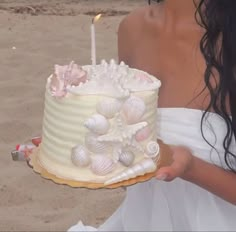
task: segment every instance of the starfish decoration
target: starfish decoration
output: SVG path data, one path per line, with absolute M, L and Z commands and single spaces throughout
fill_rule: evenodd
M 145 121 L 134 124 L 128 125 L 125 120 L 122 116 L 121 113 L 119 113 L 115 116 L 115 121 L 117 122 L 112 125 L 114 125 L 113 127 L 107 134 L 99 136 L 97 140 L 100 142 L 112 142 L 121 143 L 123 147 L 124 146 L 128 145 L 136 148 L 140 151 L 144 151 L 143 150 L 140 144 L 134 139 L 134 135 L 140 130 L 147 126 L 147 122 L 145 122 Z

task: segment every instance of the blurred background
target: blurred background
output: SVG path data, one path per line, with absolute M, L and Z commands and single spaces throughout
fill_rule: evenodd
M 90 225 L 97 226 L 109 217 L 119 205 L 125 196 L 125 190 L 121 188 L 113 190 L 88 190 L 59 185 L 42 178 L 28 167 L 25 162 L 13 162 L 11 156 L 11 152 L 17 143 L 26 143 L 31 138 L 41 134 L 45 85 L 47 77 L 53 72 L 54 64 L 67 64 L 72 60 L 81 65 L 91 64 L 90 39 L 90 26 L 92 18 L 99 13 L 104 14 L 96 26 L 97 60 L 117 58 L 117 31 L 120 21 L 131 11 L 148 3 L 144 0 L 0 0 L 0 108 L 0 231 L 65 231 L 79 220 Z

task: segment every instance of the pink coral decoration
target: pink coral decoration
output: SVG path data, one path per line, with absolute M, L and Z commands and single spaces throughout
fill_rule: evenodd
M 50 89 L 52 96 L 59 97 L 64 97 L 66 94 L 66 92 L 64 84 L 64 80 L 60 79 L 58 75 L 54 74 L 53 75 L 51 79 L 50 88 Z
M 82 82 L 84 83 L 87 79 L 87 72 L 84 70 L 79 66 L 72 61 L 69 65 L 62 66 L 58 65 L 55 65 L 55 71 L 52 77 L 50 85 L 50 88 L 52 96 L 59 97 L 64 97 L 67 93 L 67 86 L 77 86 Z
M 145 140 L 150 136 L 151 132 L 151 130 L 149 126 L 147 126 L 143 128 L 136 133 L 135 138 L 137 142 L 140 142 Z
M 146 74 L 142 73 L 138 73 L 140 72 L 136 73 L 135 77 L 136 75 L 136 79 L 137 78 L 142 81 L 147 81 L 145 82 L 152 83 L 153 82 Z
M 64 77 L 66 84 L 67 85 L 71 85 L 78 86 L 80 82 L 84 83 L 87 79 L 87 75 L 86 71 L 82 69 L 83 68 L 79 66 L 72 61 L 68 66 L 63 66 L 67 68 L 65 68 Z

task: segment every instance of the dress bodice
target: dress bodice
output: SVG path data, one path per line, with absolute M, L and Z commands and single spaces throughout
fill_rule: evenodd
M 226 134 L 226 125 L 224 121 L 220 116 L 215 113 L 208 113 L 206 118 L 203 121 L 203 126 L 201 132 L 201 122 L 203 111 L 195 109 L 183 108 L 158 108 L 157 124 L 157 128 L 158 138 L 162 140 L 166 143 L 176 145 L 183 145 L 189 147 L 192 151 L 194 155 L 204 160 L 215 164 L 224 167 L 226 167 L 224 160 L 224 154 L 223 141 Z M 231 150 L 236 153 L 235 144 L 231 144 Z M 213 148 L 205 141 L 202 135 L 202 130 L 204 135 L 204 136 L 210 144 L 214 146 Z

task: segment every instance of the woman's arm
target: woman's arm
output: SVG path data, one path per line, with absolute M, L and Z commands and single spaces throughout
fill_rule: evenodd
M 219 167 L 204 161 L 196 157 L 193 157 L 192 162 L 191 169 L 190 169 L 184 174 L 182 178 L 186 180 L 196 184 L 201 187 L 231 203 L 235 205 L 236 205 L 236 174 L 230 171 L 227 171 Z
M 196 157 L 194 157 L 188 149 L 181 147 L 172 147 L 173 153 L 173 163 L 169 165 L 167 163 L 163 164 L 166 167 L 163 167 L 158 170 L 156 175 L 158 179 L 170 181 L 178 177 L 195 184 L 231 203 L 236 205 L 236 174 L 218 167 L 212 164 L 206 162 Z M 142 22 L 142 18 L 144 13 L 145 8 L 133 12 L 129 15 L 123 19 L 123 20 L 120 24 L 118 34 L 118 50 L 119 60 L 124 62 L 129 65 L 132 65 L 132 55 L 136 45 L 135 42 L 138 39 L 143 27 Z
M 202 160 L 192 155 L 190 150 L 184 147 L 175 146 L 177 147 L 172 147 L 173 155 L 173 161 L 171 165 L 160 168 L 157 172 L 156 175 L 157 178 L 165 181 L 170 181 L 178 177 L 195 184 L 201 187 L 225 200 L 235 205 L 236 205 L 236 176 L 233 172 L 224 170 L 224 169 L 212 164 Z

